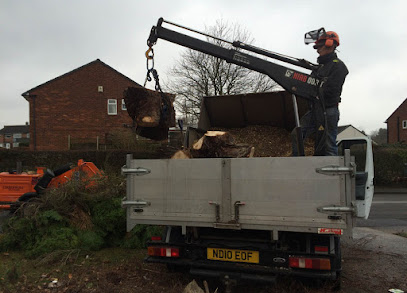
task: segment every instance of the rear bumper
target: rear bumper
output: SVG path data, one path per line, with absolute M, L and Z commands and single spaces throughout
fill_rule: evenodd
M 338 276 L 339 271 L 323 271 L 299 269 L 273 267 L 258 265 L 251 265 L 236 263 L 231 263 L 218 261 L 202 260 L 193 260 L 168 258 L 154 257 L 148 256 L 144 260 L 149 263 L 159 263 L 188 268 L 191 274 L 206 277 L 223 278 L 227 276 L 232 279 L 243 280 L 253 280 L 261 282 L 274 282 L 278 275 L 287 275 L 299 277 L 313 278 L 329 280 L 336 280 Z

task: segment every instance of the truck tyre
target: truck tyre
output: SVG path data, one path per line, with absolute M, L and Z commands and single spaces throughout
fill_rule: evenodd
M 21 202 L 26 202 L 34 198 L 40 197 L 38 196 L 40 195 L 36 192 L 28 192 L 19 197 L 18 201 Z
M 39 180 L 37 184 L 35 185 L 34 189 L 39 194 L 45 190 L 51 181 L 55 176 L 54 172 L 49 169 L 47 169 L 44 174 Z

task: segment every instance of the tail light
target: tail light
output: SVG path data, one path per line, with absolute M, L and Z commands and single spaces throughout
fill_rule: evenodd
M 325 270 L 330 270 L 331 266 L 330 259 L 324 258 L 313 258 L 293 257 L 289 257 L 289 266 L 292 268 L 302 268 L 306 269 Z
M 161 241 L 162 239 L 162 237 L 160 236 L 152 236 L 151 239 L 151 241 Z
M 328 246 L 314 246 L 314 250 L 316 254 L 328 254 Z
M 169 257 L 176 258 L 180 256 L 179 253 L 179 248 L 169 247 L 163 247 L 151 246 L 149 247 L 148 248 L 148 255 L 151 256 Z

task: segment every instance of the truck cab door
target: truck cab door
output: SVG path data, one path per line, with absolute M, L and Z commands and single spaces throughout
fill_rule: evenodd
M 374 183 L 373 185 L 374 173 L 373 158 L 372 143 L 369 137 L 362 137 L 358 138 L 341 139 L 338 143 L 338 155 L 344 155 L 345 149 L 350 149 L 351 156 L 355 158 L 356 167 L 355 182 L 355 192 L 354 205 L 356 208 L 356 216 L 358 217 L 367 219 L 370 212 L 374 191 Z

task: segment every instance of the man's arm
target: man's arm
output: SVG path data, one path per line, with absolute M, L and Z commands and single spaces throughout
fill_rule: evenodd
M 340 61 L 334 64 L 329 75 L 324 84 L 323 87 L 324 98 L 326 107 L 333 106 L 338 103 L 339 103 L 343 85 L 346 77 L 349 72 L 344 63 Z

